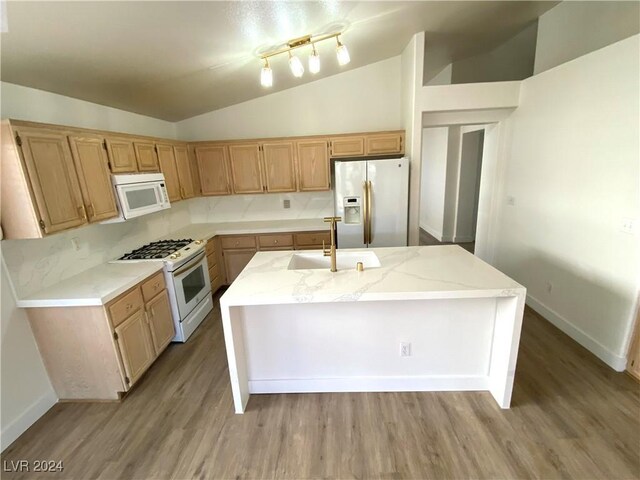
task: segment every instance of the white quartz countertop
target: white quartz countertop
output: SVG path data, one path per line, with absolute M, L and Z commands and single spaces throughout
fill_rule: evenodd
M 525 295 L 526 289 L 504 274 L 460 247 L 454 245 L 440 246 L 380 248 L 370 249 L 378 256 L 381 266 L 358 272 L 354 268 L 333 273 L 327 269 L 287 270 L 293 251 L 258 252 L 221 298 L 221 304 L 225 306 L 366 301 L 453 298 L 472 298 Z
M 299 219 L 277 220 L 253 221 L 214 223 L 195 223 L 172 233 L 162 238 L 181 238 L 208 239 L 218 235 L 275 233 L 301 231 L 308 231 L 329 230 L 328 224 L 324 222 L 322 218 L 314 218 L 312 219 Z
M 162 270 L 164 264 L 160 261 L 153 261 L 149 262 L 141 262 L 106 264 L 99 265 L 60 282 L 39 292 L 17 301 L 17 306 L 22 308 L 39 307 L 92 306 L 103 305 L 156 272 Z
M 41 307 L 88 306 L 103 305 L 154 273 L 164 268 L 162 262 L 107 263 L 99 265 L 28 296 L 17 300 L 17 306 L 22 308 Z M 217 223 L 196 223 L 175 231 L 158 239 L 181 238 L 208 239 L 216 235 L 273 233 L 295 231 L 328 230 L 328 225 L 321 219 L 300 219 L 252 221 Z

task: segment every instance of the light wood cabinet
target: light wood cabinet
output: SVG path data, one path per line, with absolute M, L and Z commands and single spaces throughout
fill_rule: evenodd
M 256 193 L 260 193 L 264 192 L 262 169 L 260 152 L 260 145 L 256 143 L 252 144 L 235 144 L 229 145 L 229 156 L 233 188 L 234 193 L 239 194 Z
M 111 181 L 107 154 L 103 138 L 97 137 L 69 136 L 69 141 L 77 172 L 84 204 L 90 222 L 100 221 L 115 217 L 119 214 Z
M 147 324 L 147 319 L 144 311 L 138 311 L 132 315 L 115 329 L 116 336 L 122 360 L 126 375 L 125 382 L 127 385 L 132 384 L 142 375 L 151 364 L 155 358 L 155 354 L 152 343 L 150 331 Z
M 136 153 L 134 149 L 133 142 L 129 139 L 113 137 L 108 137 L 104 140 L 109 158 L 110 168 L 112 173 L 133 173 L 137 171 Z
M 265 185 L 265 191 L 270 193 L 275 192 L 294 192 L 297 190 L 295 157 L 295 150 L 293 142 L 288 141 L 286 142 L 273 142 L 263 143 L 261 147 L 263 156 L 263 168 Z
M 321 191 L 330 189 L 330 164 L 328 150 L 328 141 L 325 139 L 309 139 L 305 140 L 300 140 L 296 142 L 298 165 L 298 185 L 300 191 Z
M 638 380 L 640 381 L 640 310 L 637 311 L 635 326 L 627 357 L 627 371 Z
M 389 132 L 391 133 L 369 134 L 366 137 L 366 155 L 403 154 L 404 132 Z
M 193 198 L 195 195 L 191 161 L 189 157 L 187 147 L 183 145 L 177 145 L 173 147 L 179 185 L 180 194 L 183 199 Z
M 22 153 L 30 187 L 34 198 L 40 226 L 45 234 L 49 234 L 88 223 L 75 166 L 66 135 L 60 132 L 38 129 L 22 128 L 16 131 L 16 141 Z M 3 189 L 13 187 L 3 182 Z M 15 158 L 6 161 L 20 161 Z M 5 165 L 5 158 L 3 158 L 3 170 Z
M 180 185 L 174 150 L 172 145 L 160 144 L 156 144 L 158 159 L 161 171 L 164 175 L 166 187 L 170 202 L 176 202 L 181 200 Z
M 146 312 L 149 328 L 154 349 L 154 357 L 160 354 L 171 341 L 175 334 L 175 328 L 173 322 L 170 304 L 167 292 L 164 290 L 146 304 Z
M 134 141 L 133 143 L 136 157 L 137 169 L 141 172 L 159 172 L 159 167 L 158 160 L 154 143 L 145 141 Z
M 192 178 L 193 185 L 192 188 L 195 196 L 202 196 L 201 186 L 201 182 L 199 172 L 197 159 L 195 153 L 194 147 L 187 144 L 187 150 Z
M 32 308 L 26 309 L 31 327 L 50 379 L 59 398 L 65 400 L 116 400 L 131 388 L 173 339 L 175 331 L 171 310 L 162 272 L 157 272 L 103 306 L 79 307 Z
M 357 136 L 347 136 L 335 137 L 330 139 L 330 149 L 331 157 L 342 157 L 361 156 L 365 154 L 365 135 L 359 135 Z
M 195 146 L 194 151 L 196 158 L 200 180 L 202 195 L 227 195 L 231 193 L 228 162 L 228 150 L 226 145 L 216 145 L 214 146 Z
M 217 245 L 219 239 L 213 238 L 207 242 L 206 249 L 207 260 L 212 292 L 215 293 L 222 285 L 226 283 L 224 271 L 220 257 L 220 251 Z
M 226 280 L 228 284 L 232 283 L 242 271 L 253 257 L 257 251 L 254 247 L 253 249 L 231 250 L 224 250 L 223 254 L 226 274 Z

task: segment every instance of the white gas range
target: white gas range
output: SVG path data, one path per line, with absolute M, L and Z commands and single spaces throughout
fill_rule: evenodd
M 170 301 L 176 332 L 173 342 L 185 342 L 213 308 L 212 292 L 208 272 L 204 240 L 181 239 L 183 240 L 164 240 L 153 242 L 126 254 L 113 262 L 145 262 L 152 261 L 164 263 L 164 274 Z

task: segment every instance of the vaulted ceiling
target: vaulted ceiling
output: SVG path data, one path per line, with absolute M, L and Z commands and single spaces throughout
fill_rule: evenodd
M 449 62 L 487 51 L 516 33 L 558 2 L 449 1 L 387 2 L 322 0 L 305 2 L 193 2 L 187 1 L 7 2 L 8 30 L 1 34 L 1 80 L 172 121 L 187 118 L 388 58 L 400 54 L 414 33 L 426 31 L 426 50 L 425 77 L 433 76 Z M 348 46 L 352 61 L 346 67 L 339 67 L 335 57 L 335 43 L 328 41 L 317 45 L 322 64 L 321 73 L 296 79 L 289 73 L 286 56 L 275 57 L 271 63 L 274 74 L 274 86 L 268 90 L 259 85 L 260 63 L 257 52 L 299 36 L 332 32 L 344 29 L 343 43 Z M 300 48 L 299 54 L 304 61 L 308 52 Z

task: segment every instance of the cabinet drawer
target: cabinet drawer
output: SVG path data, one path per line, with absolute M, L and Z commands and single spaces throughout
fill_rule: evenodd
M 215 252 L 211 254 L 208 254 L 207 256 L 207 260 L 208 268 L 210 268 L 217 264 L 217 258 Z
M 208 256 L 215 253 L 216 248 L 215 247 L 215 239 L 211 239 L 207 241 L 205 249 L 207 256 Z
M 124 294 L 109 304 L 108 308 L 112 323 L 114 328 L 134 313 L 143 307 L 143 299 L 141 291 L 139 287 L 137 287 L 133 290 Z
M 209 274 L 211 282 L 213 283 L 214 280 L 219 277 L 219 268 L 217 264 L 209 267 Z
M 144 301 L 147 302 L 154 298 L 157 294 L 166 288 L 166 286 L 163 272 L 161 271 L 156 274 L 148 280 L 142 283 L 142 293 Z
M 254 248 L 256 245 L 255 236 L 228 236 L 222 238 L 222 248 L 225 249 Z
M 271 234 L 269 235 L 262 235 L 258 236 L 258 243 L 261 248 L 282 247 L 293 247 L 293 234 Z
M 327 230 L 327 232 L 318 231 L 320 232 L 316 232 L 296 233 L 295 238 L 296 246 L 304 247 L 305 246 L 313 246 L 317 245 L 321 246 L 324 240 L 325 244 L 330 244 L 330 234 Z

